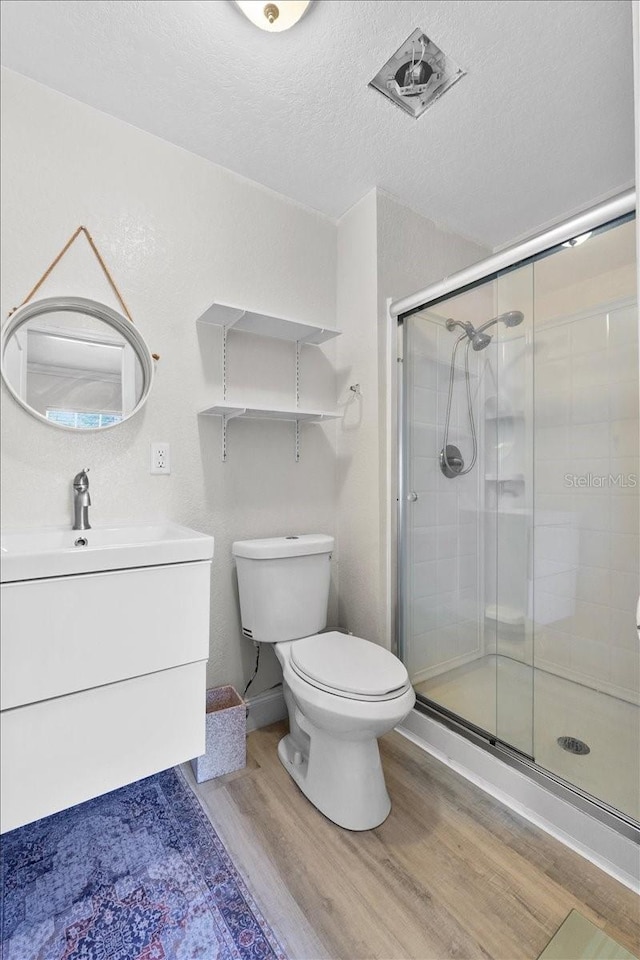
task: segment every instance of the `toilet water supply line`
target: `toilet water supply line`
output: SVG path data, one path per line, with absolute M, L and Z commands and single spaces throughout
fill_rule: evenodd
M 254 640 L 254 645 L 256 649 L 256 660 L 253 674 L 247 683 L 244 689 L 243 694 L 243 700 L 249 688 L 255 679 L 257 675 L 259 667 L 260 654 L 261 644 L 255 641 Z
M 260 657 L 261 643 L 254 641 L 254 645 L 256 649 L 256 660 L 254 670 L 252 675 L 245 687 L 242 696 L 243 701 L 249 688 L 255 680 L 258 673 Z M 270 686 L 266 692 L 267 692 L 283 685 L 281 680 Z M 245 705 L 246 710 L 245 714 L 248 719 L 250 711 L 250 706 L 247 702 Z

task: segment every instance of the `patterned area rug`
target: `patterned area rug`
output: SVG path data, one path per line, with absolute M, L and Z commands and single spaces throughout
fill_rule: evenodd
M 178 769 L 169 770 L 6 834 L 0 842 L 1 870 L 0 956 L 5 960 L 230 960 L 286 960 L 285 954 L 258 909 L 216 832 Z

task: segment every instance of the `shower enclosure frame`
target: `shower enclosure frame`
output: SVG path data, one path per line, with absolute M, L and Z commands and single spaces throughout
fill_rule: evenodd
M 517 269 L 553 251 L 569 240 L 617 221 L 622 222 L 636 213 L 636 191 L 631 189 L 586 211 L 542 232 L 530 239 L 517 243 L 415 293 L 389 303 L 388 312 L 394 334 L 391 338 L 392 348 L 397 350 L 396 421 L 397 512 L 396 517 L 396 582 L 395 649 L 400 656 L 404 632 L 403 616 L 407 597 L 407 571 L 405 543 L 406 503 L 410 495 L 405 483 L 406 463 L 405 411 L 406 407 L 405 378 L 403 374 L 403 331 L 405 319 L 454 295 L 464 293 L 511 269 Z M 417 698 L 415 708 L 474 743 L 510 766 L 519 770 L 560 798 L 569 802 L 628 839 L 640 843 L 640 824 L 626 814 L 540 766 L 529 755 L 435 703 L 426 703 Z

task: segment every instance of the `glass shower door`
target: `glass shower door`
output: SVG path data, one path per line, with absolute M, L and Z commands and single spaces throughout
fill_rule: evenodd
M 640 651 L 635 616 L 640 581 L 639 494 L 639 389 L 635 222 L 628 219 L 585 236 L 533 264 L 535 304 L 535 578 L 534 619 L 535 641 L 535 760 L 544 768 L 636 820 L 640 820 Z
M 486 539 L 496 548 L 487 569 L 495 572 L 495 584 L 485 586 L 485 629 L 493 633 L 496 653 L 497 738 L 529 756 L 533 757 L 534 691 L 533 583 L 534 477 L 533 465 L 534 415 L 533 403 L 534 341 L 533 264 L 499 274 L 495 282 L 497 316 L 508 317 L 516 312 L 523 318 L 513 327 L 499 321 L 495 328 L 496 350 L 492 359 L 495 393 L 485 398 L 484 416 L 486 468 L 484 478 Z
M 403 318 L 403 519 L 401 533 L 401 651 L 419 697 L 529 757 L 552 775 L 636 821 L 640 821 L 640 652 L 635 616 L 640 584 L 640 485 L 638 319 L 634 220 L 629 215 Z
M 402 542 L 405 594 L 403 605 L 403 653 L 416 693 L 485 732 L 530 755 L 532 750 L 532 714 L 531 641 L 526 624 L 531 485 L 524 482 L 532 467 L 526 448 L 531 433 L 523 415 L 531 400 L 531 382 L 524 369 L 531 356 L 524 345 L 530 328 L 516 314 L 523 309 L 513 306 L 527 282 L 511 283 L 502 290 L 496 279 L 404 320 L 404 518 Z M 500 320 L 472 340 L 468 332 L 509 311 L 511 326 Z M 513 560 L 503 571 L 499 560 L 508 547 Z

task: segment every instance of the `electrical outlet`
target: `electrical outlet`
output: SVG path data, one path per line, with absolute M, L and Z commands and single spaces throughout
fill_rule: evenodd
M 170 474 L 171 470 L 170 459 L 170 445 L 166 442 L 156 442 L 151 444 L 150 469 L 150 474 Z

